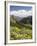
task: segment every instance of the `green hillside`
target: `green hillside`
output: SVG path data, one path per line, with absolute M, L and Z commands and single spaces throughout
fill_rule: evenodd
M 21 24 L 21 23 L 16 21 L 16 17 L 12 16 L 10 18 L 10 39 L 13 40 L 19 40 L 28 39 L 32 39 L 32 25 L 28 24 Z

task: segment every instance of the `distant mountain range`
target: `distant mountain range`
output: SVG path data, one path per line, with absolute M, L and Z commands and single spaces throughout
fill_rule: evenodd
M 10 15 L 10 21 L 13 23 L 17 22 L 16 21 L 22 24 L 22 23 L 27 24 L 32 24 L 32 16 L 23 17 L 23 18 L 18 16 Z
M 25 10 L 20 10 L 16 11 L 12 11 L 11 10 L 10 15 L 20 16 L 18 17 L 25 17 L 33 15 L 32 14 L 32 10 L 27 11 Z

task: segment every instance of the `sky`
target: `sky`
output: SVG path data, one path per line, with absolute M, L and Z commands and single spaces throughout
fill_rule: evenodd
M 10 15 L 16 15 L 14 16 L 25 17 L 33 15 L 32 14 L 32 6 L 10 6 Z
M 30 6 L 10 6 L 10 11 L 14 11 L 21 10 L 27 10 L 28 11 L 32 9 L 32 7 Z

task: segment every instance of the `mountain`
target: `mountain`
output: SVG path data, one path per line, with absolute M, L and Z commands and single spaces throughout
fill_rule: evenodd
M 32 24 L 32 16 L 27 16 L 29 17 L 25 17 L 19 22 L 26 24 Z
M 11 23 L 16 23 L 17 22 L 23 24 L 32 24 L 32 16 L 24 17 L 23 18 L 18 16 L 11 15 L 10 18 Z
M 11 26 L 16 23 L 16 20 L 14 19 L 16 19 L 14 15 L 11 16 L 10 14 L 10 24 Z

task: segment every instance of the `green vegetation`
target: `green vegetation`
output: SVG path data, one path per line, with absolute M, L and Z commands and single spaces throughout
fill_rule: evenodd
M 19 23 L 21 22 L 17 22 L 16 19 L 14 19 L 11 17 L 13 21 L 10 20 L 10 39 L 13 40 L 19 40 L 28 39 L 32 39 L 32 25 L 28 24 L 23 24 L 23 25 Z

